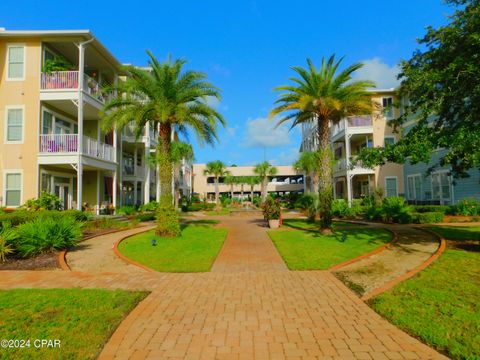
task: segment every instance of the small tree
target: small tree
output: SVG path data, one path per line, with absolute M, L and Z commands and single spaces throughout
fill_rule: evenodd
M 270 164 L 268 161 L 264 161 L 264 162 L 257 164 L 254 169 L 254 173 L 260 177 L 261 179 L 261 195 L 262 203 L 266 200 L 267 194 L 267 188 L 268 184 L 269 176 L 273 176 L 277 174 L 278 169 Z
M 241 178 L 243 178 L 243 182 L 248 185 L 250 186 L 250 195 L 252 204 L 253 204 L 254 190 L 255 185 L 256 185 L 260 184 L 261 180 L 260 177 L 256 176 L 245 176 Z
M 224 182 L 226 184 L 230 186 L 231 199 L 233 203 L 234 193 L 234 185 L 238 184 L 237 183 L 237 179 L 235 176 L 229 175 L 225 177 Z
M 214 177 L 215 192 L 215 196 L 216 210 L 220 209 L 219 186 L 219 178 L 228 176 L 231 173 L 227 169 L 226 164 L 219 160 L 213 161 L 206 164 L 206 168 L 204 170 L 204 175 L 210 175 Z
M 318 182 L 320 157 L 318 152 L 305 151 L 301 153 L 297 161 L 293 165 L 293 166 L 297 172 L 304 172 L 307 174 L 306 179 L 307 185 L 307 189 L 313 193 L 317 193 L 319 184 Z M 307 183 L 307 178 L 309 180 Z

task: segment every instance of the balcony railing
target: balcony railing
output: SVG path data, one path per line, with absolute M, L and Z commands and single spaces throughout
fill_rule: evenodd
M 79 71 L 55 71 L 57 72 L 43 73 L 41 75 L 41 90 L 71 90 L 78 89 L 79 83 Z M 106 102 L 112 95 L 103 91 L 97 81 L 86 74 L 84 74 L 83 81 L 83 88 L 84 92 L 102 102 Z
M 365 127 L 372 126 L 373 122 L 372 121 L 372 116 L 370 115 L 365 115 L 361 116 L 355 116 L 349 117 L 347 118 L 348 126 L 351 127 Z
M 39 139 L 40 153 L 58 154 L 67 153 L 74 153 L 78 152 L 78 134 L 42 134 Z M 90 137 L 84 136 L 83 139 L 83 154 L 109 161 L 115 162 L 115 148 L 111 145 L 100 142 Z

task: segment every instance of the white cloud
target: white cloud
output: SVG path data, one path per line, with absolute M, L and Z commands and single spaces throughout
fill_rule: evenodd
M 275 165 L 291 165 L 298 159 L 299 153 L 299 148 L 295 147 L 292 147 L 284 151 L 281 151 L 276 158 L 270 160 L 271 163 Z
M 212 64 L 211 67 L 212 71 L 222 76 L 226 77 L 230 77 L 231 73 L 231 72 L 228 68 L 221 65 L 222 64 L 214 63 L 216 64 Z
M 373 57 L 375 58 L 363 60 L 362 62 L 364 65 L 362 68 L 355 72 L 353 76 L 355 80 L 371 80 L 375 82 L 378 88 L 382 89 L 387 88 L 397 87 L 399 85 L 399 81 L 397 80 L 397 76 L 400 70 L 398 65 L 390 66 L 382 61 L 379 57 Z
M 243 147 L 262 147 L 269 148 L 289 145 L 291 141 L 288 126 L 284 125 L 275 128 L 276 123 L 275 119 L 271 120 L 265 118 L 247 119 L 245 136 L 243 140 Z

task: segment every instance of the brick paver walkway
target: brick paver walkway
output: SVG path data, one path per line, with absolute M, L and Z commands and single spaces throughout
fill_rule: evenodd
M 242 235 L 237 238 L 230 238 L 215 266 L 217 271 L 199 274 L 127 273 L 1 271 L 0 288 L 4 289 L 20 287 L 56 288 L 63 287 L 113 288 L 151 290 L 151 294 L 130 313 L 115 332 L 101 353 L 100 359 L 313 359 L 440 359 L 444 357 L 398 329 L 383 319 L 360 300 L 328 271 L 289 272 L 276 264 L 266 271 L 267 265 L 256 268 L 250 261 L 237 262 L 234 256 L 254 256 L 261 261 L 271 258 L 276 263 L 275 253 L 264 240 L 265 231 L 254 222 L 232 219 L 230 223 L 232 233 Z M 259 252 L 255 252 L 250 235 L 258 238 Z M 245 240 L 247 250 L 243 252 L 240 245 Z
M 268 229 L 262 219 L 250 216 L 243 215 L 237 215 L 222 219 L 222 226 L 228 227 L 229 231 L 226 240 L 211 270 L 213 272 L 231 272 L 254 271 L 288 271 L 288 269 L 266 232 Z

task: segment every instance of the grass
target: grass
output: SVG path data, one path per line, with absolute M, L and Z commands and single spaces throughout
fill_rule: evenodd
M 148 294 L 144 292 L 113 291 L 93 289 L 19 289 L 17 290 L 0 291 L 0 339 L 31 339 L 30 348 L 17 349 L 13 348 L 0 349 L 0 359 L 95 359 L 116 328 L 128 313 Z M 61 341 L 60 348 L 51 348 L 35 349 L 34 344 L 34 339 L 57 339 Z
M 154 235 L 154 230 L 136 235 L 125 240 L 120 243 L 119 248 L 120 252 L 129 258 L 160 272 L 204 272 L 209 271 L 216 257 L 222 246 L 228 230 L 221 228 L 214 228 L 204 220 L 199 222 L 191 222 L 183 227 L 181 236 L 176 238 L 159 237 Z M 152 247 L 152 239 L 156 239 L 157 245 Z
M 315 221 L 315 223 L 310 223 L 305 220 L 306 219 L 296 218 L 290 218 L 288 219 L 283 219 L 283 225 L 293 228 L 299 229 L 312 230 L 318 230 L 320 227 L 320 221 Z M 333 227 L 349 227 L 353 226 L 357 227 L 363 225 L 344 222 L 338 221 L 334 221 L 333 223 Z
M 312 270 L 327 269 L 335 265 L 369 252 L 379 247 L 392 240 L 393 237 L 391 233 L 382 229 L 375 229 L 363 227 L 351 228 L 336 230 L 333 235 L 321 235 L 317 231 L 305 230 L 279 230 L 269 231 L 268 233 L 290 270 Z M 345 234 L 346 239 L 344 242 L 340 241 Z
M 399 327 L 441 351 L 447 353 L 452 359 L 480 359 L 480 253 L 447 249 L 437 261 L 411 279 L 398 285 L 393 289 L 371 300 L 370 305 L 378 312 Z
M 219 210 L 209 210 L 205 212 L 208 215 L 216 216 L 221 215 L 230 215 L 231 213 L 231 209 L 227 208 L 223 208 Z
M 480 226 L 463 227 L 447 226 L 431 226 L 430 229 L 436 232 L 446 239 L 455 241 L 472 240 L 476 241 L 480 241 Z

